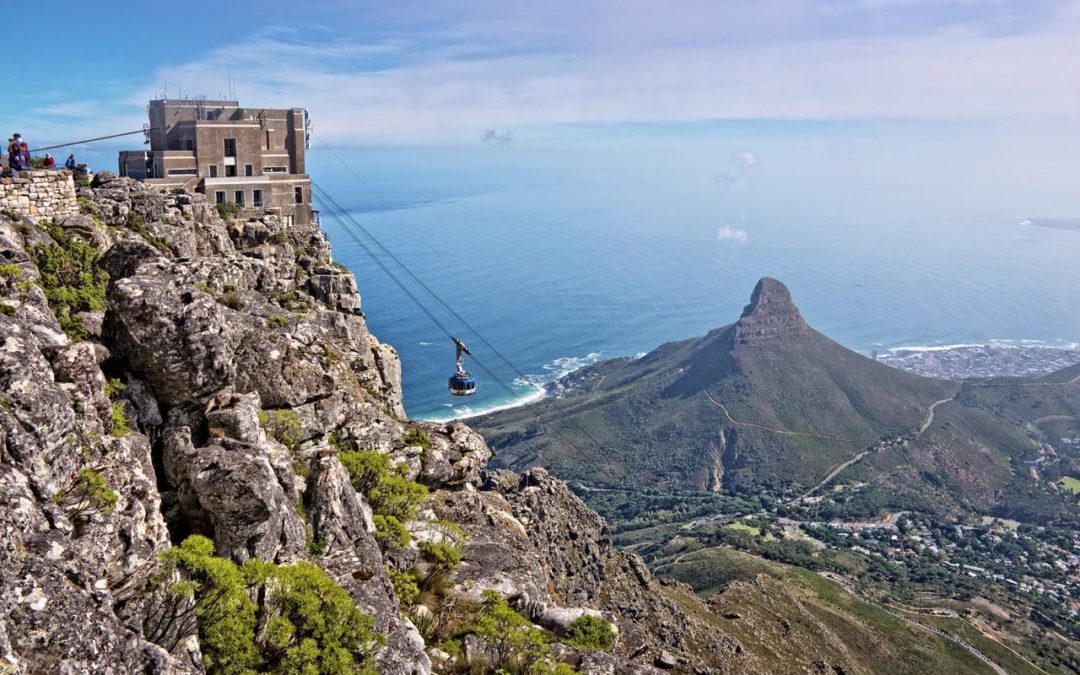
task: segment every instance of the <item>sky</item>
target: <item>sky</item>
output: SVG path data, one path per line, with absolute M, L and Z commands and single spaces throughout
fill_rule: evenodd
M 570 153 L 577 164 L 590 162 L 590 152 L 637 162 L 654 150 L 673 162 L 695 152 L 724 180 L 740 185 L 744 179 L 723 176 L 748 156 L 755 174 L 788 167 L 782 178 L 812 184 L 823 175 L 853 184 L 870 177 L 879 193 L 891 186 L 946 193 L 973 204 L 989 199 L 1019 215 L 1080 216 L 1080 195 L 1072 179 L 1080 169 L 1080 0 L 758 0 L 752 3 L 710 0 L 547 0 L 541 4 L 492 0 L 305 1 L 249 0 L 127 3 L 105 0 L 92 3 L 10 3 L 1 11 L 6 23 L 46 37 L 48 48 L 9 62 L 0 126 L 22 133 L 34 147 L 141 129 L 150 98 L 235 95 L 245 106 L 307 107 L 318 140 L 352 150 L 377 147 L 423 148 L 464 149 L 526 153 L 529 149 Z M 80 158 L 112 169 L 118 148 L 139 146 L 139 136 L 75 148 Z M 740 242 L 739 226 L 733 223 L 727 241 Z
M 144 122 L 146 100 L 167 93 L 171 97 L 226 94 L 231 86 L 245 105 L 307 106 L 321 136 L 345 144 L 472 143 L 489 129 L 515 139 L 542 135 L 554 125 L 670 124 L 733 120 L 983 122 L 1043 131 L 1074 126 L 1080 102 L 1080 2 L 1053 0 L 761 0 L 753 3 L 706 0 L 550 0 L 540 4 L 491 0 L 250 2 L 105 2 L 7 3 L 4 25 L 19 25 L 49 47 L 9 63 L 1 124 L 44 141 L 137 128 Z

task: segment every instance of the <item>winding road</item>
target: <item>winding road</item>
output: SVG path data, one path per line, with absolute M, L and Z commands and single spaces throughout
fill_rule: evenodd
M 861 460 L 868 455 L 888 447 L 889 443 L 883 442 L 869 448 L 834 468 L 820 482 L 798 497 L 787 503 L 792 504 L 802 500 L 810 496 L 833 480 L 838 474 Z M 959 393 L 960 389 L 946 398 L 936 401 L 929 406 L 926 418 L 914 435 L 913 439 L 925 432 L 933 424 L 936 409 L 941 405 L 954 400 Z

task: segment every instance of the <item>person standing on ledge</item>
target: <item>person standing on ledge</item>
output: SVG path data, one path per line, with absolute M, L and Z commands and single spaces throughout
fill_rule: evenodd
M 46 169 L 54 169 L 56 165 L 55 160 L 49 153 L 46 153 L 43 162 L 43 167 Z
M 9 139 L 8 148 L 8 154 L 9 166 L 12 171 L 17 171 L 21 169 L 21 152 L 19 142 L 20 134 L 16 133 Z
M 68 157 L 65 162 L 65 168 L 73 171 L 76 167 L 76 163 L 75 158 L 73 153 L 70 153 Z

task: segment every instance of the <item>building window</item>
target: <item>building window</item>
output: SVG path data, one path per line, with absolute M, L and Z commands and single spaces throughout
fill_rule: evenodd
M 234 192 L 235 197 L 235 201 L 238 205 L 243 206 L 245 202 L 244 201 L 244 190 L 238 190 Z
M 287 168 L 283 166 L 271 166 L 263 168 L 263 173 L 287 173 Z
M 235 164 L 229 165 L 227 164 L 225 167 L 225 177 L 233 177 L 237 176 Z
M 224 141 L 224 157 L 236 157 L 236 138 L 225 138 Z
M 169 176 L 179 176 L 188 175 L 190 176 L 197 175 L 197 170 L 193 168 L 186 168 L 182 169 L 171 169 L 167 172 Z
M 226 191 L 215 191 L 215 200 L 216 204 L 221 204 L 226 203 L 227 195 Z
M 263 207 L 262 191 L 261 189 L 254 189 L 252 195 L 252 207 Z
M 216 165 L 210 165 L 209 168 L 209 177 L 214 178 L 218 176 L 218 166 Z
M 294 187 L 294 199 L 295 203 L 300 204 L 304 203 L 303 187 Z
M 251 164 L 245 164 L 245 176 L 253 176 L 253 165 Z
M 270 132 L 268 129 L 265 133 L 266 137 L 266 148 L 267 150 L 271 149 L 271 139 Z
M 193 141 L 190 139 L 186 139 L 185 142 L 185 149 L 189 151 L 193 150 Z
M 286 227 L 290 227 L 294 225 L 294 215 L 288 214 L 283 216 L 283 223 Z

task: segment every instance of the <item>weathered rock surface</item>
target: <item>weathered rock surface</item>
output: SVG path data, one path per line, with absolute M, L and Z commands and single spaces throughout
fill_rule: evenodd
M 587 653 L 556 644 L 555 656 L 585 673 L 656 673 L 654 662 L 668 652 L 686 672 L 756 672 L 736 642 L 681 612 L 639 560 L 614 549 L 604 523 L 562 484 L 539 469 L 520 475 L 486 468 L 493 453 L 479 435 L 463 424 L 408 423 L 403 416 L 398 353 L 368 333 L 353 276 L 330 260 L 328 244 L 316 227 L 284 227 L 272 216 L 245 222 L 221 220 L 202 195 L 165 192 L 104 172 L 78 194 L 85 213 L 64 217 L 62 232 L 93 247 L 110 278 L 105 309 L 80 313 L 88 339 L 76 342 L 65 335 L 46 299 L 32 251 L 52 242 L 45 225 L 0 218 L 0 264 L 18 268 L 0 280 L 0 468 L 0 661 L 21 672 L 200 672 L 202 659 L 193 633 L 157 631 L 150 580 L 169 545 L 197 532 L 213 539 L 218 555 L 281 562 L 314 561 L 342 586 L 385 638 L 376 663 L 380 672 L 398 675 L 453 671 L 455 660 L 423 639 L 417 626 L 458 603 L 479 600 L 482 589 L 494 589 L 557 638 L 578 616 L 599 616 L 618 629 L 614 651 Z M 356 491 L 337 453 L 346 446 L 385 453 L 406 478 L 427 485 L 432 494 L 406 526 L 413 536 L 408 548 L 383 554 L 368 500 Z M 387 567 L 424 569 L 419 546 L 442 538 L 443 518 L 461 527 L 467 538 L 461 566 L 414 611 L 416 626 L 402 613 Z M 79 488 L 80 471 L 99 473 L 116 494 L 115 508 L 95 507 Z M 475 637 L 464 648 L 476 652 Z

